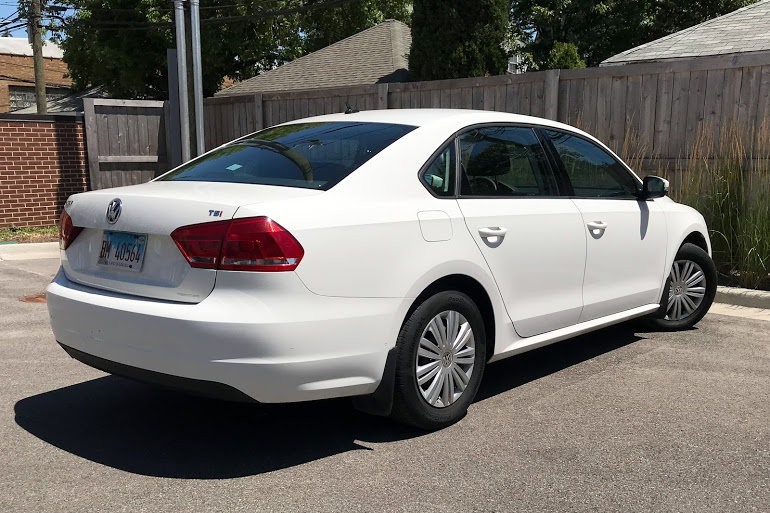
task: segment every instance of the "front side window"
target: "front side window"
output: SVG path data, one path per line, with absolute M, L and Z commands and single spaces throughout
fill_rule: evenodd
M 385 148 L 413 130 L 414 126 L 380 123 L 352 122 L 318 122 L 314 123 L 299 123 L 273 127 L 237 140 L 196 159 L 158 178 L 159 181 L 195 181 L 240 183 L 297 187 L 324 190 L 331 188 Z
M 454 196 L 455 182 L 455 156 L 454 141 L 453 141 L 442 150 L 433 160 L 422 174 L 422 179 L 426 186 L 437 196 L 450 197 Z
M 515 197 L 554 196 L 559 193 L 539 142 L 532 129 L 525 127 L 501 126 L 499 127 L 482 127 L 463 133 L 460 137 L 461 162 L 463 175 L 461 181 L 461 195 L 468 196 Z
M 623 166 L 607 152 L 595 144 L 585 139 L 568 133 L 550 130 L 545 131 L 553 144 L 564 166 L 565 170 L 574 190 L 575 196 L 587 198 L 637 198 L 637 182 Z

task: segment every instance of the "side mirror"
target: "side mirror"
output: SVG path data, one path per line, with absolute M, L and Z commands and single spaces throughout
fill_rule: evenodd
M 666 196 L 669 190 L 669 181 L 653 175 L 648 175 L 643 180 L 642 195 L 643 199 L 651 199 Z

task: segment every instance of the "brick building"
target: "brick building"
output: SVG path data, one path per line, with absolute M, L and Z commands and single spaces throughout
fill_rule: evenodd
M 0 37 L 0 112 L 7 112 L 20 109 L 35 104 L 34 71 L 32 48 L 26 38 L 6 37 Z M 67 66 L 62 59 L 62 52 L 60 48 L 51 42 L 45 41 L 43 49 L 45 76 L 48 100 L 53 100 L 68 94 L 71 81 L 66 75 L 68 71 Z

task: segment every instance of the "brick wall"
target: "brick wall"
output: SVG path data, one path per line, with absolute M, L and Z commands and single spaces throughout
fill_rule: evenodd
M 64 203 L 69 195 L 87 190 L 88 184 L 88 170 L 82 117 L 64 116 L 29 116 L 24 119 L 13 118 L 0 116 L 0 228 L 11 226 L 51 226 L 57 223 Z
M 34 65 L 32 56 L 24 56 L 0 54 L 0 112 L 8 112 L 10 109 L 9 86 L 27 86 L 34 87 Z M 62 59 L 50 58 L 44 58 L 44 71 L 47 87 L 59 87 L 68 88 L 71 84 L 71 79 L 67 77 L 68 68 Z

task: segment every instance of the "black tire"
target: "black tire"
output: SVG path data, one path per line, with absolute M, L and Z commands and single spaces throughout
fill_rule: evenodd
M 405 321 L 398 336 L 393 407 L 391 417 L 397 421 L 426 430 L 440 429 L 456 422 L 465 415 L 478 390 L 486 364 L 486 336 L 482 317 L 477 307 L 470 297 L 458 291 L 443 291 L 432 296 L 419 305 Z M 469 322 L 475 343 L 475 355 L 471 375 L 466 387 L 455 401 L 447 406 L 437 407 L 428 403 L 418 386 L 416 368 L 420 338 L 430 322 L 438 315 L 446 311 L 454 311 L 459 313 Z
M 660 308 L 652 317 L 644 320 L 647 326 L 654 329 L 664 331 L 676 331 L 690 329 L 705 316 L 714 300 L 717 287 L 717 272 L 713 261 L 703 249 L 691 243 L 684 243 L 677 253 L 674 261 L 688 260 L 697 264 L 702 268 L 706 281 L 704 298 L 694 311 L 682 319 L 674 320 L 666 318 L 668 302 L 671 292 L 672 276 L 669 274 L 661 301 Z

